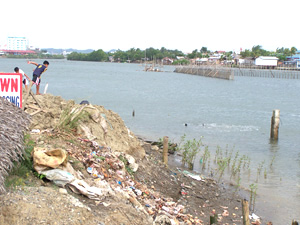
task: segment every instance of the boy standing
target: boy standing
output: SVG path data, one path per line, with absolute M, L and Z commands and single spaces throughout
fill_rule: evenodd
M 36 94 L 38 95 L 42 94 L 39 91 L 41 80 L 40 78 L 42 73 L 46 71 L 48 66 L 49 66 L 49 61 L 44 61 L 42 66 L 42 64 L 38 64 L 32 61 L 28 61 L 28 64 L 32 64 L 36 65 L 36 69 L 34 70 L 33 75 L 32 82 L 36 84 Z
M 25 89 L 27 92 L 28 86 L 30 79 L 24 72 L 24 71 L 20 69 L 17 67 L 14 68 L 15 73 L 21 73 L 22 75 L 22 81 L 25 86 Z

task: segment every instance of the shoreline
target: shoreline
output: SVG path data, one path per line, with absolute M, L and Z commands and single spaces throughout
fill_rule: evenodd
M 190 172 L 204 176 L 210 178 L 208 179 L 213 179 L 220 187 L 226 189 L 227 192 L 233 194 L 237 194 L 241 199 L 245 199 L 249 201 L 251 191 L 250 188 L 248 188 L 244 186 L 238 186 L 240 187 L 236 188 L 237 185 L 236 182 L 225 178 L 219 181 L 217 177 L 209 175 L 209 171 L 203 171 L 193 170 Z M 270 203 L 265 202 L 263 197 L 259 195 L 258 194 L 255 204 L 255 210 L 253 211 L 249 211 L 250 215 L 258 216 L 259 217 L 261 222 L 264 223 L 268 223 L 273 220 L 272 219 L 272 215 L 268 214 L 264 209 L 266 208 L 270 208 Z M 182 156 L 177 156 L 175 151 L 175 154 L 169 154 L 168 160 L 170 166 L 174 169 L 179 168 L 183 169 L 188 170 L 188 168 L 182 166 L 181 162 L 179 162 L 181 157 Z M 154 141 L 140 134 L 136 135 L 139 139 L 149 144 L 156 143 L 158 141 Z M 161 150 L 161 155 L 162 153 L 162 148 Z
M 134 174 L 134 187 L 139 189 L 147 195 L 143 195 L 135 194 L 133 205 L 138 206 L 142 210 L 146 210 L 146 214 L 140 215 L 135 219 L 145 220 L 145 216 L 149 219 L 156 220 L 161 213 L 173 220 L 177 220 L 173 211 L 171 211 L 176 209 L 180 210 L 180 220 L 190 221 L 191 224 L 206 224 L 211 214 L 216 214 L 223 223 L 228 222 L 235 222 L 240 223 L 241 209 L 241 199 L 224 188 L 220 187 L 214 180 L 207 177 L 196 179 L 189 177 L 193 174 L 184 168 L 179 170 L 178 167 L 172 169 L 165 166 L 161 160 L 162 156 L 161 152 L 155 149 L 145 141 L 141 148 L 134 143 L 140 143 L 126 127 L 122 120 L 116 113 L 107 110 L 103 107 L 94 105 L 84 107 L 89 111 L 90 115 L 99 115 L 104 114 L 108 127 L 102 125 L 98 131 L 94 125 L 99 125 L 96 118 L 92 117 L 84 122 L 86 126 L 92 128 L 90 137 L 98 135 L 97 144 L 102 145 L 102 139 L 104 136 L 107 150 L 117 149 L 121 152 L 131 150 L 127 153 L 132 153 L 139 167 Z M 94 147 L 90 146 L 91 140 L 76 137 L 75 134 L 62 132 L 53 128 L 58 121 L 52 119 L 61 117 L 62 113 L 82 106 L 76 104 L 72 101 L 66 101 L 59 97 L 46 94 L 47 95 L 35 96 L 43 108 L 44 112 L 36 113 L 33 119 L 29 130 L 39 129 L 39 133 L 32 133 L 31 136 L 35 142 L 35 146 L 50 149 L 59 146 L 64 149 L 68 149 L 73 158 L 73 165 L 75 160 L 84 165 L 81 170 L 87 180 L 94 180 L 86 173 L 86 169 L 91 165 L 83 152 L 87 150 L 88 156 Z M 126 202 L 127 197 L 125 200 L 126 210 L 117 216 L 121 218 L 124 213 L 128 215 L 132 213 L 136 214 L 136 209 Z M 116 174 L 111 169 L 110 173 L 114 180 L 105 179 L 113 189 L 120 188 L 115 182 L 117 178 Z M 106 213 L 104 217 L 111 221 L 111 215 L 106 211 L 114 208 L 108 207 L 106 210 L 94 208 L 95 212 Z M 118 198 L 117 199 L 107 196 L 111 205 L 120 204 L 124 201 Z M 127 185 L 128 180 L 123 177 L 121 189 L 125 193 L 129 191 Z M 101 157 L 106 157 L 107 154 L 115 154 L 114 151 L 105 153 L 103 150 L 96 153 Z M 29 194 L 36 194 L 28 189 L 25 184 L 23 188 L 29 192 L 25 200 L 31 202 Z M 128 145 L 132 146 L 137 150 L 127 149 L 123 142 L 121 142 L 126 139 Z M 163 199 L 162 203 L 158 204 L 150 198 L 151 194 L 156 199 Z M 34 112 L 33 108 L 25 108 L 25 112 L 30 113 Z M 17 201 L 19 205 L 27 203 L 21 199 Z M 25 219 L 20 212 L 17 217 L 21 220 Z M 10 197 L 14 199 L 14 193 L 17 194 L 18 192 L 10 192 Z M 0 214 L 0 222 L 1 218 L 12 219 Z M 34 185 L 39 186 L 41 181 L 37 180 Z M 89 206 L 92 207 L 97 202 L 92 201 Z M 34 104 L 34 99 L 30 99 L 30 105 Z M 67 189 L 68 194 L 72 194 L 69 189 Z M 130 218 L 128 224 L 133 224 Z M 5 196 L 1 196 L 6 203 Z M 33 175 L 30 179 L 36 180 Z M 111 139 L 114 142 L 107 142 Z M 141 154 L 145 150 L 145 155 Z M 10 206 L 5 204 L 5 208 Z M 98 109 L 100 113 L 96 113 Z M 83 199 L 83 203 L 87 200 Z

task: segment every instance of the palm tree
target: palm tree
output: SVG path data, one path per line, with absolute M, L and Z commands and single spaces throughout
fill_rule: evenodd
M 252 49 L 252 56 L 255 58 L 259 57 L 261 55 L 262 47 L 261 45 L 255 45 L 257 46 L 253 46 Z
M 291 53 L 291 55 L 295 55 L 297 51 L 297 48 L 293 47 L 292 47 L 290 51 Z

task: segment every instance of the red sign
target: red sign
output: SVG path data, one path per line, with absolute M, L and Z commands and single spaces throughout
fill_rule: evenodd
M 2 97 L 7 100 L 11 102 L 17 106 L 21 108 L 22 108 L 22 74 L 18 73 L 0 73 L 0 97 Z

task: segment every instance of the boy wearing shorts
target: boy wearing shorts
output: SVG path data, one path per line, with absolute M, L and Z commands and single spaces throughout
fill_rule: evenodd
M 17 67 L 14 68 L 15 73 L 21 73 L 22 75 L 22 81 L 25 86 L 25 89 L 27 92 L 28 86 L 30 79 L 24 72 L 24 71 L 20 69 Z
M 40 78 L 42 73 L 46 71 L 49 65 L 49 62 L 48 61 L 44 61 L 43 64 L 38 64 L 32 61 L 28 61 L 28 64 L 31 64 L 36 65 L 36 69 L 34 70 L 33 75 L 32 81 L 35 85 L 36 83 L 36 94 L 38 95 L 42 94 L 39 91 L 41 80 Z

